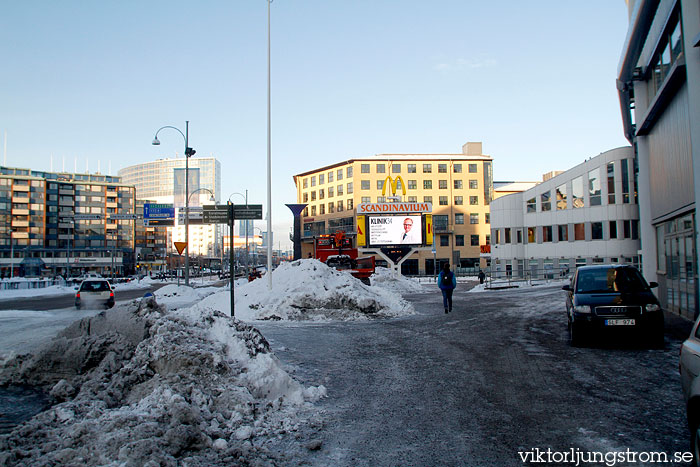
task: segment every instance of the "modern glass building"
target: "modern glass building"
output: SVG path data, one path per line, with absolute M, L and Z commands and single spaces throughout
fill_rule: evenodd
M 214 158 L 190 157 L 189 162 L 189 201 L 191 214 L 189 238 L 189 255 L 196 256 L 221 257 L 221 228 L 214 225 L 202 225 L 200 212 L 202 204 L 212 204 L 220 202 L 221 182 L 221 163 Z M 185 202 L 185 158 L 163 159 L 123 168 L 117 173 L 124 183 L 135 186 L 137 199 L 159 203 L 173 204 L 177 210 L 184 212 Z M 185 241 L 184 217 L 177 216 L 174 227 L 168 228 L 167 245 L 168 252 L 174 251 L 173 241 Z M 214 201 L 210 201 L 213 193 Z

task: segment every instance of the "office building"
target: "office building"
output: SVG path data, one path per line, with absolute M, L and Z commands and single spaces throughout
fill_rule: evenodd
M 700 201 L 700 52 L 700 3 L 696 0 L 629 0 L 629 27 L 620 62 L 617 81 L 625 135 L 635 149 L 638 171 L 642 271 L 647 280 L 659 282 L 658 296 L 664 308 L 693 319 L 698 313 L 698 256 L 696 207 Z
M 362 203 L 380 203 L 397 201 L 431 203 L 435 238 L 435 254 L 428 248 L 410 257 L 401 267 L 404 274 L 434 274 L 435 267 L 446 261 L 461 268 L 475 269 L 485 266 L 487 261 L 481 257 L 481 246 L 488 245 L 490 240 L 489 205 L 493 197 L 492 158 L 482 153 L 482 142 L 465 143 L 460 154 L 382 154 L 366 158 L 355 158 L 294 175 L 297 192 L 297 202 L 309 204 L 302 213 L 302 258 L 313 252 L 313 237 L 342 230 L 354 241 L 357 230 L 356 206 Z

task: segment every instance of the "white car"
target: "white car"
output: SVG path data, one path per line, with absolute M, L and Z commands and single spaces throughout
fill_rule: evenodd
M 693 455 L 693 465 L 697 466 L 700 458 L 700 325 L 700 318 L 695 323 L 688 339 L 684 341 L 681 347 L 679 367 L 682 388 L 686 404 L 687 421 L 690 432 L 691 447 Z
M 109 282 L 105 279 L 88 279 L 83 281 L 77 289 L 75 300 L 75 305 L 77 309 L 88 307 L 92 308 L 102 306 L 106 308 L 112 308 L 115 303 L 115 299 L 114 292 Z

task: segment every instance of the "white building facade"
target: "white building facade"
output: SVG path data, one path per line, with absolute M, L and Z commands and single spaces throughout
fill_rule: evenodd
M 634 175 L 634 156 L 631 146 L 608 151 L 590 159 L 525 191 L 497 198 L 491 204 L 491 239 L 492 275 L 525 278 L 562 276 L 582 265 L 602 263 L 627 263 L 640 266 L 639 216 Z

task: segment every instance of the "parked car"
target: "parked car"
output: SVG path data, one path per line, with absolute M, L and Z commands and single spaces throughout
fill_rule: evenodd
M 88 307 L 97 307 L 102 306 L 106 308 L 112 308 L 115 303 L 115 299 L 114 292 L 109 282 L 105 279 L 87 279 L 82 281 L 76 292 L 75 301 L 75 305 L 77 309 Z
M 686 413 L 688 426 L 690 433 L 691 450 L 693 454 L 693 465 L 697 466 L 700 458 L 700 329 L 698 329 L 700 318 L 695 323 L 688 339 L 683 342 L 680 353 L 679 366 L 682 390 L 686 404 Z
M 656 282 L 647 283 L 641 274 L 635 267 L 627 265 L 609 264 L 578 267 L 570 283 L 562 288 L 567 292 L 566 304 L 571 345 L 580 346 L 595 334 L 604 335 L 632 332 L 656 347 L 662 347 L 664 343 L 664 316 L 660 303 L 650 289 L 658 286 Z

